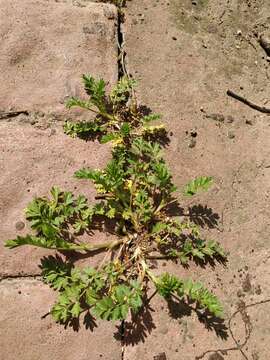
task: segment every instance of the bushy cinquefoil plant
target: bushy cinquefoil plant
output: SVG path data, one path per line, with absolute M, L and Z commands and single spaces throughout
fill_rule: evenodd
M 225 259 L 226 254 L 217 242 L 201 238 L 199 227 L 187 217 L 183 217 L 179 220 L 171 214 L 170 208 L 178 204 L 178 197 L 193 196 L 200 190 L 207 190 L 213 180 L 209 177 L 200 177 L 190 182 L 179 195 L 177 188 L 173 183 L 172 176 L 162 154 L 162 145 L 167 137 L 164 125 L 152 125 L 153 121 L 160 121 L 160 116 L 156 114 L 144 114 L 137 105 L 134 94 L 135 81 L 124 76 L 107 95 L 104 81 L 95 79 L 90 76 L 82 76 L 88 99 L 71 98 L 66 105 L 70 108 L 76 106 L 86 109 L 95 114 L 94 120 L 86 122 L 65 122 L 64 131 L 71 136 L 98 138 L 101 143 L 112 142 L 112 158 L 104 169 L 81 168 L 74 175 L 79 179 L 89 179 L 94 185 L 97 191 L 97 202 L 90 205 L 84 195 L 76 197 L 71 193 L 52 187 L 50 198 L 45 197 L 35 198 L 26 209 L 26 218 L 30 223 L 34 233 L 6 241 L 6 247 L 13 248 L 23 245 L 31 245 L 65 252 L 84 252 L 94 256 L 97 251 L 105 251 L 105 257 L 98 267 L 93 267 L 79 268 L 74 266 L 73 262 L 64 261 L 58 256 L 43 258 L 41 264 L 43 280 L 59 292 L 58 300 L 52 307 L 50 312 L 56 321 L 66 323 L 80 317 L 83 313 L 106 320 L 125 320 L 130 313 L 135 314 L 144 306 L 150 285 L 155 288 L 157 293 L 168 300 L 173 297 L 194 305 L 197 311 L 207 311 L 218 317 L 222 316 L 222 307 L 216 296 L 206 289 L 202 284 L 167 273 L 157 276 L 152 269 L 151 262 L 153 258 L 177 261 L 185 266 L 189 260 L 199 259 L 201 261 L 217 257 Z M 100 224 L 104 224 L 110 220 L 112 239 L 104 243 L 93 244 L 90 234 L 88 242 L 80 242 L 80 236 L 84 233 L 88 234 Z

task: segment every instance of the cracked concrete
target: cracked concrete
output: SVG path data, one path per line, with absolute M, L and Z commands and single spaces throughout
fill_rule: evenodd
M 141 103 L 150 106 L 154 112 L 163 113 L 163 121 L 172 133 L 171 142 L 165 153 L 170 166 L 173 170 L 175 182 L 181 187 L 190 179 L 200 175 L 212 175 L 216 182 L 211 190 L 185 205 L 190 206 L 197 204 L 206 205 L 219 215 L 218 224 L 212 228 L 204 225 L 203 235 L 218 240 L 230 253 L 227 268 L 217 264 L 214 268 L 192 265 L 187 270 L 173 264 L 160 264 L 156 271 L 161 272 L 168 270 L 180 276 L 199 279 L 217 294 L 225 306 L 225 320 L 223 324 L 210 325 L 199 321 L 195 314 L 185 314 L 184 308 L 172 317 L 163 301 L 154 298 L 153 311 L 148 314 L 148 323 L 156 325 L 152 328 L 144 325 L 144 340 L 135 344 L 127 343 L 124 360 L 142 359 L 149 360 L 164 356 L 168 359 L 192 360 L 209 349 L 228 348 L 237 346 L 227 328 L 230 317 L 238 307 L 239 300 L 249 304 L 270 298 L 269 277 L 269 214 L 270 174 L 265 166 L 269 155 L 270 136 L 269 131 L 269 116 L 261 114 L 226 96 L 227 89 L 235 90 L 261 106 L 268 103 L 270 90 L 268 75 L 270 67 L 256 38 L 256 33 L 269 30 L 269 4 L 263 0 L 249 2 L 245 1 L 196 1 L 197 6 L 188 1 L 160 1 L 134 0 L 128 4 L 124 31 L 129 71 L 139 80 L 137 95 Z M 251 337 L 242 349 L 247 359 L 266 359 L 269 352 L 267 322 L 269 303 L 246 309 L 252 325 Z M 243 359 L 244 355 L 238 349 L 220 353 L 207 353 L 203 359 Z M 241 343 L 245 338 L 245 326 L 239 313 L 232 323 L 233 332 Z M 265 313 L 265 323 L 255 316 L 256 311 Z
M 68 96 L 83 94 L 83 88 L 80 81 L 81 73 L 89 73 L 97 77 L 103 77 L 110 86 L 118 80 L 117 10 L 113 5 L 88 3 L 83 8 L 67 2 L 22 0 L 24 1 L 0 1 L 0 35 L 1 39 L 0 74 L 1 85 L 0 98 L 0 114 L 11 111 L 25 110 L 29 113 L 6 119 L 0 116 L 0 163 L 1 177 L 0 214 L 1 218 L 0 233 L 1 244 L 0 249 L 0 336 L 1 358 L 8 360 L 87 359 L 107 359 L 120 360 L 122 356 L 121 344 L 114 339 L 115 325 L 106 323 L 84 325 L 82 317 L 81 327 L 78 331 L 55 324 L 50 316 L 40 319 L 53 304 L 56 295 L 50 288 L 39 281 L 40 269 L 40 258 L 54 252 L 25 246 L 11 251 L 4 248 L 4 241 L 27 233 L 29 229 L 25 221 L 23 210 L 35 196 L 47 196 L 52 185 L 57 185 L 63 189 L 85 194 L 89 199 L 93 199 L 93 193 L 87 181 L 78 182 L 73 177 L 74 172 L 86 164 L 95 167 L 101 167 L 106 163 L 111 149 L 104 147 L 101 154 L 98 143 L 86 143 L 79 139 L 73 139 L 63 134 L 62 120 L 80 115 L 89 118 L 89 114 L 78 111 L 67 112 L 64 102 Z M 103 241 L 105 235 L 96 233 L 96 241 Z
M 205 204 L 219 215 L 218 224 L 211 229 L 204 225 L 203 235 L 219 240 L 230 253 L 227 267 L 217 264 L 214 268 L 191 265 L 189 269 L 183 269 L 171 263 L 157 267 L 156 272 L 170 271 L 183 277 L 190 276 L 203 282 L 219 296 L 225 307 L 225 322 L 214 320 L 209 323 L 175 304 L 169 306 L 156 296 L 136 326 L 126 321 L 122 343 L 114 341 L 115 327 L 103 322 L 93 333 L 82 328 L 78 333 L 54 324 L 50 318 L 40 319 L 52 304 L 55 294 L 36 279 L 31 278 L 39 275 L 39 258 L 52 252 L 27 248 L 8 251 L 0 247 L 1 276 L 0 291 L 1 312 L 0 316 L 1 348 L 6 360 L 59 358 L 85 360 L 103 358 L 107 359 L 182 360 L 206 359 L 211 360 L 260 360 L 268 358 L 269 348 L 269 239 L 269 206 L 270 182 L 268 165 L 270 140 L 268 118 L 225 96 L 227 87 L 242 92 L 257 103 L 265 104 L 269 95 L 269 64 L 263 55 L 254 34 L 269 29 L 269 4 L 262 0 L 237 2 L 197 1 L 197 6 L 186 0 L 180 4 L 176 0 L 166 1 L 133 0 L 127 3 L 125 22 L 122 27 L 128 70 L 139 80 L 138 97 L 141 103 L 164 115 L 164 122 L 173 134 L 166 156 L 173 171 L 175 181 L 180 187 L 191 178 L 200 175 L 213 175 L 216 184 L 209 192 L 185 205 Z M 1 151 L 1 217 L 6 220 L 1 226 L 1 241 L 28 230 L 23 225 L 22 210 L 34 195 L 47 194 L 51 185 L 60 185 L 66 189 L 85 193 L 90 199 L 94 196 L 87 183 L 71 180 L 73 172 L 87 162 L 88 166 L 99 167 L 105 163 L 110 151 L 101 152 L 98 144 L 65 137 L 56 121 L 66 116 L 63 100 L 66 95 L 82 92 L 78 82 L 79 75 L 84 71 L 103 77 L 111 84 L 117 80 L 119 69 L 117 65 L 117 33 L 116 10 L 113 6 L 83 1 L 65 0 L 45 3 L 27 0 L 18 2 L 16 13 L 13 2 L 0 1 L 5 20 L 0 26 L 5 41 L 2 46 L 11 47 L 0 60 L 2 70 L 3 98 L 0 94 L 0 111 L 29 109 L 32 116 L 21 116 L 0 123 Z M 51 62 L 51 76 L 47 77 L 48 61 L 66 53 L 74 59 L 70 62 Z M 35 18 L 28 16 L 24 6 L 26 2 L 36 14 Z M 36 23 L 41 24 L 47 31 L 34 34 Z M 46 41 L 46 36 L 52 37 L 59 33 L 62 40 Z M 17 19 L 20 26 L 10 33 L 11 25 Z M 65 19 L 59 28 L 56 18 Z M 20 42 L 23 32 L 29 35 Z M 31 38 L 34 42 L 33 50 L 29 45 Z M 25 79 L 31 85 L 25 90 Z M 236 342 L 244 345 L 236 349 Z M 37 69 L 43 73 L 38 78 Z M 19 86 L 14 87 L 14 78 Z

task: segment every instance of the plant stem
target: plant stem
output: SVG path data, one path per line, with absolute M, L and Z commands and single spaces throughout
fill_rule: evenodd
M 112 249 L 123 243 L 124 239 L 120 239 L 122 240 L 116 240 L 111 242 L 107 242 L 99 244 L 82 244 L 80 245 L 81 249 L 87 251 L 87 252 L 92 251 L 103 249 Z

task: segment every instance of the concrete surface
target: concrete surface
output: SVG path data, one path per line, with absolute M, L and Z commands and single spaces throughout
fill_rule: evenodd
M 0 119 L 0 215 L 1 219 L 0 230 L 0 308 L 0 358 L 7 360 L 55 360 L 59 359 L 72 360 L 104 359 L 121 360 L 121 343 L 116 341 L 113 335 L 116 330 L 114 324 L 102 323 L 93 331 L 86 329 L 82 317 L 79 332 L 55 323 L 51 317 L 41 318 L 53 304 L 56 295 L 51 289 L 36 278 L 40 271 L 39 266 L 40 258 L 54 252 L 25 246 L 12 251 L 4 248 L 4 241 L 27 233 L 29 229 L 24 218 L 23 209 L 36 196 L 47 196 L 52 185 L 57 185 L 63 189 L 85 194 L 89 199 L 93 199 L 93 189 L 87 181 L 79 181 L 73 178 L 73 172 L 84 166 L 103 167 L 110 153 L 109 147 L 100 152 L 100 145 L 96 142 L 87 142 L 64 135 L 61 120 L 82 114 L 84 120 L 89 119 L 89 114 L 77 111 L 69 112 L 65 109 L 64 102 L 69 96 L 84 94 L 80 79 L 81 73 L 89 73 L 97 77 L 103 77 L 110 86 L 116 82 L 118 77 L 117 56 L 117 10 L 113 5 L 89 3 L 82 7 L 70 2 L 26 0 L 22 1 L 0 1 L 0 113 L 12 110 L 28 110 L 29 116 L 22 115 L 6 120 Z M 107 234 L 96 234 L 95 241 L 103 241 Z M 95 265 L 93 259 L 86 258 L 78 262 Z
M 209 208 L 204 215 L 210 222 L 203 222 L 203 236 L 218 240 L 230 254 L 226 268 L 220 265 L 201 267 L 192 264 L 187 270 L 173 264 L 159 263 L 157 272 L 168 270 L 181 276 L 201 280 L 220 297 L 225 306 L 225 321 L 216 328 L 227 326 L 229 319 L 242 301 L 247 305 L 270 297 L 269 280 L 269 197 L 270 193 L 269 148 L 270 142 L 269 117 L 253 110 L 226 95 L 228 88 L 261 105 L 269 103 L 270 86 L 269 82 L 270 66 L 256 36 L 262 32 L 270 30 L 269 17 L 269 3 L 264 1 L 194 1 L 161 1 L 133 0 L 128 5 L 126 21 L 123 26 L 129 70 L 139 82 L 137 94 L 140 102 L 163 115 L 163 121 L 172 133 L 170 144 L 165 153 L 173 172 L 175 182 L 180 186 L 199 175 L 214 176 L 215 184 L 211 190 L 190 201 L 182 201 L 185 206 L 201 205 Z M 212 330 L 208 329 L 193 315 L 185 315 L 185 309 L 178 308 L 178 321 L 167 314 L 162 300 L 154 299 L 152 317 L 156 328 L 151 331 L 145 330 L 145 340 L 126 345 L 124 356 L 125 360 L 141 358 L 145 360 L 168 359 L 192 360 L 209 349 L 228 348 L 235 346 L 230 332 L 226 329 L 227 339 L 222 339 Z M 207 353 L 201 358 L 211 360 L 234 359 L 266 359 L 270 351 L 268 343 L 270 339 L 267 329 L 269 302 L 245 309 L 250 318 L 251 334 L 243 350 L 247 358 L 238 350 Z M 232 330 L 241 343 L 245 338 L 243 318 L 247 320 L 242 310 L 242 315 L 238 313 L 232 321 Z
M 48 316 L 43 319 L 41 317 L 48 312 L 55 299 L 55 295 L 53 291 L 39 281 L 34 279 L 6 280 L 0 283 L 0 337 L 1 359 L 10 360 L 46 360 L 50 359 L 55 360 L 86 360 L 90 359 L 117 360 L 121 360 L 121 347 L 117 341 L 113 339 L 114 325 L 104 322 L 93 325 L 92 329 L 85 329 L 82 315 L 81 327 L 78 331 L 74 331 L 71 327 L 65 329 L 62 325 L 56 324 L 52 318 Z
M 0 35 L 1 41 L 0 50 L 1 54 L 0 61 L 0 111 L 20 110 L 50 112 L 54 116 L 62 117 L 67 115 L 63 105 L 70 96 L 77 96 L 83 94 L 83 89 L 81 85 L 81 74 L 88 73 L 103 78 L 113 84 L 117 78 L 117 10 L 113 5 L 89 3 L 85 6 L 81 7 L 71 3 L 64 3 L 51 0 L 47 1 L 35 0 L 0 0 Z

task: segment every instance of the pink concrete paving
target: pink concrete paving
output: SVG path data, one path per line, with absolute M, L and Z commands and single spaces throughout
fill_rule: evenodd
M 83 322 L 84 318 L 81 315 L 80 328 L 75 332 L 71 327 L 65 328 L 61 325 L 55 323 L 49 315 L 43 319 L 40 318 L 48 311 L 55 299 L 55 295 L 51 289 L 37 280 L 5 280 L 0 283 L 0 337 L 1 359 L 10 360 L 64 360 L 121 360 L 121 348 L 119 342 L 113 339 L 114 325 L 107 323 L 93 323 L 87 330 Z
M 52 0 L 47 1 L 37 0 L 0 0 L 0 34 L 1 42 L 0 49 L 1 53 L 0 62 L 0 111 L 17 110 L 37 111 L 48 112 L 59 117 L 66 115 L 63 104 L 68 97 L 82 94 L 80 78 L 83 73 L 89 73 L 103 78 L 111 83 L 115 82 L 117 75 L 117 9 L 111 4 L 97 4 L 89 2 L 81 8 L 71 3 L 65 3 Z

